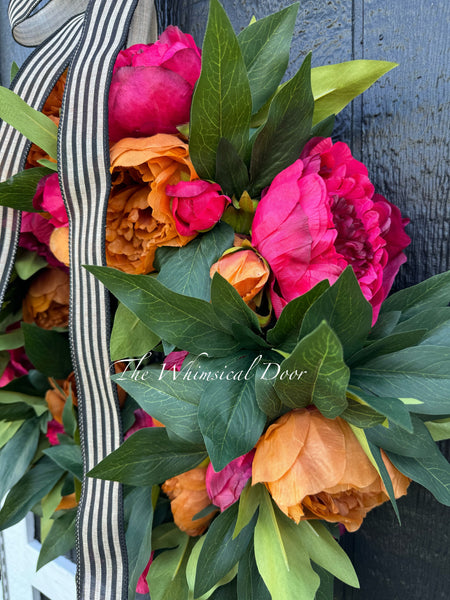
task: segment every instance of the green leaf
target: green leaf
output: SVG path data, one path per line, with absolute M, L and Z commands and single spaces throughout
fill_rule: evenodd
M 0 334 L 0 350 L 10 350 L 19 348 L 23 346 L 24 344 L 23 332 L 19 328 L 9 333 Z
M 267 334 L 267 341 L 273 346 L 286 352 L 292 352 L 296 345 L 298 340 L 303 319 L 307 311 L 314 302 L 330 287 L 328 280 L 323 280 L 306 293 L 291 301 L 284 307 L 275 325 Z
M 450 464 L 439 452 L 430 457 L 425 456 L 421 457 L 412 457 L 400 456 L 388 451 L 388 456 L 392 463 L 405 475 L 423 486 L 431 492 L 438 501 L 447 506 L 450 506 Z
M 1 406 L 1 418 L 5 420 L 11 421 L 15 421 L 29 419 L 35 416 L 34 411 L 28 406 L 24 403 L 12 403 L 8 402 L 6 406 Z
M 114 361 L 130 357 L 142 357 L 160 342 L 160 338 L 155 334 L 131 311 L 123 304 L 119 303 L 115 316 L 111 335 L 110 346 L 111 360 Z
M 410 433 L 392 423 L 388 428 L 380 426 L 372 428 L 366 432 L 368 440 L 373 444 L 385 450 L 399 455 L 413 457 L 430 457 L 440 452 L 423 422 L 415 415 L 411 415 L 414 432 Z
M 0 451 L 0 500 L 4 497 L 5 493 L 15 484 L 16 484 L 28 469 L 36 450 L 40 434 L 39 423 L 38 418 L 34 418 L 27 421 L 22 425 L 14 436 L 6 444 Z
M 198 405 L 206 384 L 202 381 L 191 380 L 186 370 L 180 372 L 165 370 L 161 367 L 147 368 L 135 375 L 126 373 L 113 377 L 116 382 L 136 400 L 140 407 L 153 417 L 160 421 L 169 429 L 182 438 L 193 443 L 202 443 L 203 439 L 200 432 L 197 420 Z
M 331 137 L 334 129 L 335 123 L 335 116 L 336 115 L 332 114 L 318 123 L 312 128 L 311 137 Z
M 348 367 L 344 363 L 341 342 L 324 320 L 313 332 L 302 338 L 290 356 L 282 362 L 273 387 L 283 404 L 292 408 L 302 408 L 314 403 L 326 418 L 334 418 L 343 412 L 347 406 L 346 391 L 350 374 Z
M 48 563 L 62 555 L 67 554 L 71 549 L 75 547 L 76 539 L 76 517 L 77 509 L 75 508 L 64 512 L 55 519 L 48 534 L 42 544 L 37 564 L 36 570 L 38 570 Z
M 380 475 L 388 493 L 389 497 L 391 503 L 399 523 L 401 526 L 401 521 L 399 512 L 391 479 L 385 464 L 382 457 L 380 448 L 374 444 L 367 440 L 371 454 L 377 465 L 378 471 Z
M 189 151 L 191 159 L 200 178 L 215 180 L 217 146 L 221 138 L 225 138 L 230 142 L 241 157 L 245 156 L 248 140 L 252 101 L 247 72 L 238 41 L 228 18 L 223 8 L 217 0 L 211 0 L 208 21 L 202 51 L 202 69 L 193 97 L 191 110 Z
M 232 144 L 225 138 L 221 138 L 218 144 L 216 156 L 216 171 L 215 180 L 221 187 L 223 193 L 230 197 L 234 196 L 239 199 L 244 191 L 248 188 L 249 182 L 249 175 L 247 167 L 244 161 L 239 155 Z
M 352 367 L 362 364 L 369 360 L 385 355 L 418 345 L 426 333 L 425 328 L 420 330 L 408 331 L 393 334 L 381 339 L 375 341 L 360 350 L 354 354 L 348 359 L 347 364 Z
M 0 449 L 4 447 L 7 443 L 16 433 L 22 425 L 24 421 L 8 421 L 0 420 Z
M 227 357 L 225 364 L 221 363 L 219 370 L 217 361 L 213 361 L 211 370 L 226 373 L 225 378 L 210 381 L 202 396 L 198 410 L 198 420 L 211 461 L 216 471 L 223 469 L 230 461 L 244 454 L 252 449 L 258 440 L 265 426 L 266 417 L 256 403 L 254 374 L 246 376 L 256 356 L 250 352 L 249 354 L 232 357 Z M 207 361 L 204 370 L 209 370 Z
M 50 330 L 43 329 L 33 324 L 22 323 L 22 329 L 25 341 L 25 351 L 28 357 L 37 370 L 46 375 L 58 379 L 65 379 L 72 371 L 71 355 L 68 334 Z
M 159 282 L 174 292 L 208 301 L 210 300 L 210 289 L 211 285 L 210 270 L 212 264 L 217 261 L 225 250 L 233 246 L 234 236 L 233 230 L 226 223 L 219 223 L 212 230 L 197 237 L 184 247 L 180 248 L 163 247 L 157 250 L 156 255 L 155 268 L 160 271 L 157 278 Z
M 70 472 L 81 481 L 83 478 L 83 464 L 80 446 L 73 444 L 60 444 L 49 448 L 43 451 L 47 456 L 63 469 Z
M 400 319 L 401 315 L 401 311 L 390 311 L 388 312 L 380 312 L 377 320 L 371 331 L 369 336 L 369 340 L 375 340 L 380 339 L 386 337 L 391 334 Z
M 207 592 L 227 574 L 239 561 L 252 538 L 256 519 L 245 527 L 234 540 L 233 535 L 237 518 L 238 506 L 236 502 L 215 518 L 209 528 L 199 555 L 195 580 L 194 594 L 196 598 Z
M 347 395 L 348 406 L 339 416 L 358 428 L 369 428 L 383 423 L 387 418 L 369 406 L 362 404 L 351 397 L 352 396 Z
M 446 414 L 448 409 L 450 374 L 450 349 L 442 347 L 426 346 L 420 346 L 402 350 L 394 353 L 378 357 L 352 370 L 351 383 L 378 396 L 403 398 L 409 396 L 423 402 L 414 406 L 414 412 L 424 414 Z
M 422 310 L 411 317 L 398 324 L 393 331 L 393 333 L 403 333 L 422 329 L 426 329 L 427 331 L 431 331 L 449 321 L 450 321 L 450 307 L 436 307 L 428 309 Z
M 299 541 L 303 546 L 304 550 L 308 553 L 312 561 L 348 585 L 359 588 L 359 582 L 353 566 L 348 556 L 331 534 L 321 522 L 317 521 L 303 521 L 296 525 L 292 525 L 283 518 L 283 520 L 296 535 Z
M 238 34 L 238 39 L 248 74 L 253 103 L 252 112 L 256 113 L 275 92 L 288 66 L 290 46 L 299 5 L 297 2 L 283 10 L 259 20 L 250 25 Z
M 431 435 L 434 441 L 440 441 L 445 440 L 450 438 L 450 418 L 434 421 L 430 421 L 424 422 Z
M 37 185 L 44 176 L 52 174 L 54 172 L 44 167 L 36 167 L 38 168 L 27 169 L 14 175 L 0 184 L 0 205 L 9 207 L 17 210 L 21 210 L 31 212 L 41 212 L 33 207 L 33 198 L 36 192 Z M 1 106 L 1 88 L 0 89 L 0 108 Z
M 274 387 L 274 382 L 268 378 L 271 372 L 270 369 L 274 367 L 278 370 L 279 361 L 270 363 L 266 362 L 262 364 L 258 365 L 255 380 L 256 399 L 259 407 L 270 420 L 274 420 L 284 412 L 284 407 L 283 403 L 277 394 Z
M 35 466 L 26 473 L 13 487 L 10 491 L 0 512 L 0 530 L 7 528 L 17 523 L 22 520 L 32 507 L 51 491 L 63 474 L 62 470 L 52 461 L 48 457 L 44 457 L 37 462 Z
M 403 402 L 397 398 L 385 398 L 371 395 L 358 390 L 352 389 L 348 391 L 348 396 L 357 398 L 371 407 L 379 413 L 386 416 L 389 420 L 410 432 L 413 431 L 410 412 Z
M 334 586 L 334 577 L 327 571 L 323 569 L 314 563 L 313 562 L 312 566 L 315 572 L 319 575 L 320 579 L 320 585 L 316 593 L 315 600 L 333 600 Z
M 170 440 L 166 430 L 158 427 L 141 429 L 128 438 L 120 447 L 109 455 L 88 473 L 88 476 L 103 479 L 109 479 L 131 485 L 142 486 L 154 485 L 197 466 L 208 456 L 203 447 Z
M 314 125 L 330 115 L 338 113 L 352 100 L 367 89 L 383 75 L 398 65 L 392 62 L 369 60 L 355 60 L 346 62 L 313 68 L 311 72 L 311 80 L 315 103 L 314 108 Z
M 62 416 L 63 425 L 65 432 L 69 435 L 73 437 L 74 436 L 78 426 L 77 420 L 77 416 L 74 408 L 73 401 L 73 389 L 71 394 L 67 397 L 65 403 Z
M 149 570 L 147 579 L 149 587 L 152 591 L 152 600 L 173 600 L 176 598 L 187 598 L 188 592 L 188 586 L 186 578 L 186 568 L 189 557 L 194 541 L 184 533 L 178 530 L 177 533 L 177 543 L 172 542 L 171 546 L 173 549 L 164 551 L 155 558 L 152 563 Z
M 153 506 L 152 489 L 147 487 L 133 489 L 125 499 L 125 509 L 128 523 L 126 531 L 126 541 L 129 570 L 129 583 L 128 596 L 129 600 L 133 600 L 135 596 L 137 583 L 140 576 L 144 570 L 150 558 L 152 548 L 151 544 L 153 517 Z
M 11 389 L 12 382 L 0 390 L 0 404 L 8 404 L 13 405 L 23 404 L 28 406 L 33 409 L 37 416 L 44 414 L 48 410 L 48 406 L 44 399 L 40 397 L 30 396 L 24 393 L 16 392 Z M 2 417 L 6 419 L 3 406 L 1 410 Z
M 442 324 L 429 331 L 422 341 L 420 345 L 426 345 L 443 346 L 448 347 L 450 344 L 450 320 Z
M 255 529 L 254 543 L 256 563 L 260 574 L 271 595 L 272 600 L 313 600 L 320 583 L 320 579 L 312 569 L 309 557 L 299 539 L 298 530 L 294 522 L 287 519 L 282 519 L 279 511 L 275 511 L 267 492 L 264 500 L 261 504 L 257 523 Z
M 58 170 L 57 165 L 58 164 L 50 160 L 43 158 L 37 161 L 40 165 L 49 169 L 54 172 L 57 172 Z
M 10 81 L 12 82 L 19 71 L 20 70 L 19 67 L 15 61 L 13 61 L 11 65 L 10 74 Z
M 210 303 L 199 299 L 186 297 L 171 291 L 154 278 L 140 275 L 128 275 L 117 270 L 106 267 L 100 267 L 88 266 L 87 270 L 95 275 L 112 293 L 153 331 L 162 338 L 182 349 L 198 354 L 206 350 L 210 356 L 225 356 L 239 349 L 240 344 L 223 329 Z
M 360 287 L 352 268 L 348 266 L 333 285 L 320 296 L 317 300 L 308 310 L 303 320 L 300 335 L 302 337 L 310 333 L 325 319 L 342 344 L 344 351 L 344 359 L 351 356 L 361 348 L 371 328 L 372 318 L 372 308 L 363 295 Z
M 257 510 L 261 501 L 264 499 L 264 489 L 262 484 L 251 485 L 251 481 L 249 480 L 240 496 L 238 506 L 238 513 L 235 528 L 233 534 L 233 539 L 235 539 L 245 527 L 249 524 Z
M 392 311 L 402 311 L 401 321 L 407 319 L 422 311 L 429 309 L 447 307 L 449 302 L 450 292 L 450 270 L 441 274 L 432 277 L 414 286 L 402 290 L 392 295 L 385 300 L 380 311 L 380 315 Z
M 16 94 L 10 90 L 4 87 L 0 87 L 0 118 L 22 133 L 26 137 L 45 151 L 52 158 L 57 158 L 57 127 L 49 117 L 31 107 Z
M 299 71 L 293 78 L 280 88 L 271 103 L 267 120 L 257 135 L 253 146 L 250 169 L 251 188 L 249 192 L 252 197 L 257 195 L 263 188 L 270 184 L 277 174 L 297 160 L 304 145 L 310 136 L 311 132 L 314 103 L 310 85 L 311 55 L 309 54 L 305 59 Z
M 253 543 L 250 543 L 246 552 L 240 559 L 237 578 L 237 595 L 239 600 L 252 600 L 256 599 L 261 600 L 271 600 L 271 596 L 260 574 L 256 563 Z
M 238 335 L 244 329 L 260 332 L 261 330 L 257 316 L 246 304 L 234 287 L 224 278 L 219 273 L 215 273 L 212 280 L 211 293 L 211 301 L 215 312 L 218 318 L 225 327 L 230 328 L 234 325 L 237 325 L 239 330 Z
M 38 271 L 47 266 L 47 261 L 35 252 L 32 252 L 20 247 L 19 246 L 14 265 L 16 272 L 20 279 L 27 280 Z

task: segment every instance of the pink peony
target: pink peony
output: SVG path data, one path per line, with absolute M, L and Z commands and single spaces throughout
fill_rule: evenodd
M 225 468 L 218 472 L 215 472 L 211 462 L 208 466 L 206 473 L 206 487 L 208 495 L 215 506 L 218 506 L 222 512 L 238 500 L 244 488 L 252 473 L 252 466 L 255 450 L 251 450 L 250 452 L 231 461 Z
M 201 66 L 201 52 L 190 35 L 182 33 L 177 27 L 169 26 L 156 43 L 149 45 L 137 44 L 119 53 L 115 64 L 110 88 L 109 103 L 109 132 L 111 141 L 114 142 L 126 137 L 145 137 L 160 133 L 177 133 L 177 126 L 188 122 L 194 86 L 200 74 Z
M 141 594 L 147 594 L 149 593 L 149 589 L 148 584 L 146 579 L 151 564 L 153 560 L 154 552 L 151 552 L 150 558 L 148 563 L 143 572 L 140 576 L 137 583 L 136 589 L 136 593 Z
M 189 353 L 186 351 L 173 351 L 167 355 L 164 361 L 164 369 L 167 370 L 180 371 L 182 367 L 184 360 Z
M 58 174 L 55 173 L 44 177 L 38 183 L 33 200 L 33 205 L 35 209 L 47 212 L 50 216 L 48 222 L 57 228 L 65 226 L 68 226 L 68 217 L 60 189 L 59 185 Z
M 65 432 L 63 425 L 54 419 L 51 419 L 47 424 L 47 431 L 46 436 L 49 442 L 52 446 L 61 444 L 58 437 L 58 434 L 61 434 Z
M 153 427 L 155 425 L 152 417 L 142 409 L 136 409 L 134 412 L 135 417 L 135 421 L 131 428 L 127 431 L 124 438 L 125 440 L 138 430 L 149 427 Z
M 226 207 L 231 201 L 229 197 L 220 194 L 220 185 L 201 180 L 195 180 L 193 181 L 181 181 L 176 185 L 167 185 L 166 192 L 168 196 L 173 198 L 172 203 L 172 213 L 174 217 L 178 234 L 185 236 L 190 236 L 198 232 L 207 230 L 213 227 L 220 219 Z
M 353 158 L 347 145 L 341 142 L 333 144 L 330 138 L 325 139 L 315 138 L 306 145 L 299 160 L 279 174 L 268 189 L 257 208 L 252 229 L 252 243 L 269 263 L 276 281 L 273 282 L 271 297 L 277 317 L 287 302 L 306 292 L 324 278 L 334 283 L 346 266 L 351 265 L 360 284 L 363 294 L 373 307 L 373 323 L 377 318 L 381 303 L 387 295 L 400 266 L 406 259 L 403 250 L 411 240 L 403 231 L 408 220 L 402 219 L 399 210 L 381 196 L 375 194 L 365 166 Z
M 10 359 L 3 373 L 0 377 L 0 387 L 5 386 L 13 380 L 19 377 L 26 375 L 33 367 L 25 353 L 25 351 L 23 347 L 12 350 L 9 350 Z

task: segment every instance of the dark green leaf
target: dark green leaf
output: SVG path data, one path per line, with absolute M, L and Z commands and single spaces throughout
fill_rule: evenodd
M 318 123 L 330 114 L 337 114 L 352 100 L 367 89 L 378 79 L 397 65 L 391 62 L 368 60 L 355 60 L 346 62 L 313 68 L 311 73 L 312 87 L 315 101 L 314 116 L 314 123 Z
M 401 521 L 399 512 L 396 500 L 392 482 L 381 454 L 380 448 L 368 440 L 369 449 L 375 461 L 384 484 L 388 493 L 390 500 L 399 523 L 401 526 Z
M 24 518 L 31 508 L 47 494 L 52 490 L 63 474 L 62 469 L 47 457 L 44 457 L 37 462 L 35 466 L 26 473 L 14 486 L 10 491 L 0 512 L 0 530 L 7 528 L 17 523 Z
M 259 408 L 266 414 L 269 420 L 273 420 L 279 416 L 283 412 L 283 403 L 278 396 L 274 387 L 274 381 L 269 378 L 278 371 L 278 366 L 281 362 L 281 357 L 279 357 L 278 362 L 272 362 L 270 367 L 268 361 L 258 365 L 255 380 L 255 385 L 256 397 Z
M 388 456 L 392 463 L 405 475 L 423 486 L 431 492 L 438 501 L 447 506 L 450 506 L 450 464 L 439 452 L 430 457 L 412 457 L 400 456 L 388 451 Z
M 115 315 L 113 328 L 111 333 L 110 350 L 111 360 L 115 361 L 126 358 L 133 357 L 141 357 L 154 348 L 160 341 L 160 337 L 152 332 L 137 316 L 120 302 Z
M 171 291 L 154 278 L 140 275 L 128 275 L 117 270 L 106 267 L 96 267 L 90 266 L 85 268 L 92 273 L 124 304 L 152 330 L 162 338 L 182 349 L 198 354 L 206 350 L 212 356 L 225 356 L 237 350 L 240 346 L 234 337 L 225 332 L 210 303 L 199 299 L 186 297 Z
M 152 548 L 151 543 L 153 516 L 152 488 L 143 487 L 133 489 L 125 499 L 125 510 L 128 516 L 126 534 L 126 541 L 129 569 L 129 582 L 128 599 L 133 600 L 135 596 L 137 583 L 140 576 L 144 570 L 150 558 Z
M 252 153 L 250 169 L 251 186 L 250 195 L 255 196 L 265 187 L 270 184 L 277 174 L 297 160 L 304 145 L 310 136 L 311 132 L 314 102 L 311 90 L 310 78 L 311 66 L 311 55 L 309 54 L 305 59 L 299 71 L 292 79 L 280 88 L 272 101 L 266 123 L 258 133 L 255 140 Z
M 14 175 L 10 178 L 0 183 L 0 205 L 10 207 L 19 210 L 31 212 L 39 212 L 33 205 L 33 198 L 36 192 L 36 188 L 39 181 L 45 176 L 54 173 L 50 169 L 43 167 L 36 167 L 38 168 L 27 169 Z
M 411 420 L 411 416 L 407 406 L 402 401 L 397 398 L 385 398 L 371 395 L 358 390 L 352 390 L 348 392 L 350 395 L 355 395 L 379 413 L 385 415 L 389 420 L 410 432 L 410 434 L 413 430 L 413 426 Z
M 35 413 L 31 407 L 24 403 L 9 403 L 7 404 L 2 404 L 0 407 L 0 418 L 3 420 L 15 421 L 29 419 L 35 416 Z
M 131 485 L 142 486 L 154 485 L 197 466 L 208 456 L 202 446 L 170 441 L 165 428 L 142 428 L 128 438 L 121 447 L 114 451 L 89 472 L 88 476 L 104 479 L 109 479 Z
M 62 555 L 68 553 L 71 549 L 75 547 L 76 539 L 76 516 L 77 510 L 76 508 L 66 511 L 56 518 L 42 544 L 38 559 L 36 570 L 38 570 L 48 563 Z
M 249 175 L 247 167 L 244 161 L 239 155 L 232 144 L 225 138 L 221 138 L 218 144 L 216 158 L 216 171 L 215 180 L 220 185 L 223 192 L 231 198 L 234 195 L 238 200 L 244 191 L 248 188 L 249 182 Z
M 223 578 L 239 561 L 253 536 L 253 532 L 256 521 L 256 516 L 241 532 L 235 539 L 232 538 L 236 522 L 238 510 L 238 506 L 236 502 L 214 519 L 207 532 L 205 541 L 200 552 L 198 561 L 195 581 L 194 596 L 198 597 L 204 594 Z
M 401 316 L 401 311 L 391 311 L 387 312 L 381 312 L 378 317 L 376 322 L 372 329 L 368 339 L 373 340 L 380 339 L 386 337 L 392 333 L 395 327 L 399 321 Z
M 215 312 L 218 318 L 225 327 L 231 327 L 236 324 L 239 330 L 238 335 L 244 329 L 260 332 L 261 330 L 257 316 L 245 303 L 239 294 L 231 284 L 218 273 L 214 273 L 211 289 L 211 301 Z
M 155 268 L 160 271 L 157 278 L 159 282 L 174 292 L 208 301 L 210 300 L 210 289 L 211 285 L 210 270 L 212 264 L 218 260 L 225 250 L 233 246 L 234 236 L 233 230 L 226 223 L 219 223 L 210 231 L 199 236 L 182 248 L 175 248 L 165 247 L 157 249 Z
M 352 367 L 362 364 L 379 356 L 385 355 L 418 345 L 426 333 L 425 328 L 420 330 L 408 331 L 393 334 L 381 339 L 375 341 L 354 354 L 347 360 L 347 364 Z
M 127 373 L 112 378 L 137 401 L 140 407 L 153 417 L 160 421 L 169 429 L 185 440 L 194 443 L 203 443 L 197 420 L 198 405 L 202 394 L 205 388 L 206 382 L 192 380 L 187 370 L 192 359 L 189 357 L 184 371 L 180 372 L 165 370 L 161 367 L 152 367 L 131 375 Z
M 24 423 L 17 432 L 0 451 L 0 499 L 4 497 L 5 493 L 16 483 L 17 483 L 27 470 L 35 454 L 40 434 L 39 423 L 38 418 L 32 418 Z
M 0 118 L 22 133 L 26 137 L 45 151 L 52 158 L 57 158 L 57 125 L 47 116 L 31 107 L 14 92 L 4 87 L 0 87 Z
M 214 180 L 216 167 L 216 152 L 221 137 L 229 140 L 239 155 L 244 157 L 248 141 L 252 102 L 250 88 L 246 68 L 239 45 L 231 24 L 223 8 L 217 0 L 211 0 L 208 21 L 202 51 L 202 69 L 193 97 L 191 110 L 189 151 L 191 159 L 200 178 Z
M 9 333 L 0 334 L 0 350 L 10 350 L 22 347 L 24 344 L 23 332 L 19 328 Z
M 378 396 L 416 399 L 422 402 L 421 404 L 414 404 L 413 411 L 421 414 L 446 414 L 448 410 L 450 375 L 450 349 L 442 347 L 426 346 L 419 346 L 399 351 L 391 354 L 378 357 L 352 370 L 351 383 Z
M 373 444 L 385 450 L 399 455 L 413 457 L 430 457 L 440 452 L 423 422 L 415 415 L 411 415 L 413 427 L 413 432 L 411 433 L 393 423 L 390 424 L 389 428 L 379 426 L 366 431 L 367 439 Z
M 66 399 L 63 411 L 62 419 L 65 432 L 73 437 L 78 426 L 77 421 L 75 410 L 73 403 L 73 389 L 72 392 Z
M 47 261 L 41 256 L 34 252 L 19 247 L 14 265 L 14 267 L 20 279 L 27 280 L 40 270 L 48 265 Z
M 31 396 L 20 391 L 14 391 L 21 386 L 16 385 L 17 380 L 14 380 L 9 384 L 0 389 L 0 405 L 5 404 L 16 405 L 17 414 L 19 414 L 21 410 L 26 412 L 32 416 L 35 416 L 22 405 L 25 405 L 33 409 L 35 413 L 39 416 L 46 412 L 48 410 L 48 406 L 43 397 Z M 5 411 L 7 408 L 2 406 L 0 409 L 0 418 L 7 419 Z M 32 388 L 27 389 L 32 393 L 37 391 Z
M 241 558 L 239 562 L 239 568 L 237 578 L 237 582 L 238 600 L 271 600 L 270 594 L 258 570 L 256 563 L 253 543 L 251 542 L 248 547 L 247 551 Z
M 335 116 L 336 115 L 332 114 L 316 124 L 313 128 L 311 133 L 311 137 L 331 137 L 332 135 L 335 123 Z
M 285 9 L 252 23 L 238 35 L 238 39 L 247 70 L 253 102 L 252 113 L 257 112 L 273 94 L 279 85 L 288 65 L 291 41 L 299 4 L 295 3 Z
M 70 472 L 81 481 L 83 478 L 83 464 L 80 446 L 73 444 L 60 444 L 44 450 L 44 453 L 52 460 L 64 470 L 66 470 Z
M 421 343 L 422 345 L 426 345 L 443 346 L 448 347 L 450 344 L 450 320 L 449 320 L 433 329 L 425 336 Z
M 403 321 L 396 326 L 393 333 L 403 333 L 421 329 L 425 329 L 430 331 L 442 325 L 446 322 L 450 321 L 450 307 L 435 307 L 430 309 L 422 310 L 413 316 Z
M 308 334 L 312 331 L 325 319 L 339 339 L 343 346 L 345 359 L 351 356 L 361 348 L 371 328 L 372 318 L 372 308 L 363 295 L 352 268 L 348 266 L 335 283 L 319 297 L 315 303 L 309 308 L 302 322 L 300 337 Z
M 290 356 L 282 362 L 274 384 L 275 391 L 283 403 L 292 408 L 302 408 L 314 403 L 326 418 L 334 418 L 343 412 L 347 406 L 346 391 L 350 374 L 348 367 L 344 363 L 341 343 L 333 331 L 324 320 L 313 332 L 302 338 Z
M 217 379 L 210 381 L 202 396 L 198 411 L 198 420 L 211 461 L 216 471 L 223 469 L 229 462 L 251 450 L 259 438 L 265 425 L 266 417 L 256 403 L 254 372 L 248 373 L 255 358 L 254 353 L 227 358 L 224 365 L 223 360 L 219 369 L 212 367 L 219 374 Z M 220 372 L 225 373 L 224 379 L 220 379 Z M 219 366 L 215 360 L 213 364 Z
M 436 308 L 447 307 L 449 303 L 450 293 L 450 270 L 441 274 L 432 277 L 416 285 L 400 291 L 387 298 L 383 304 L 380 314 L 391 311 L 401 311 L 402 315 L 401 320 L 407 319 L 424 310 Z
M 267 334 L 267 341 L 273 346 L 286 352 L 292 352 L 297 343 L 303 319 L 310 306 L 330 287 L 328 280 L 323 280 L 306 293 L 291 301 L 285 306 L 273 329 L 269 330 Z
M 22 323 L 22 328 L 25 340 L 25 352 L 35 368 L 45 375 L 58 379 L 65 379 L 72 371 L 71 355 L 68 334 L 50 330 L 43 329 L 33 324 Z
M 216 588 L 210 597 L 209 596 L 210 600 L 238 600 L 237 595 L 237 580 L 235 576 L 231 581 L 227 583 Z
M 340 417 L 344 419 L 353 425 L 360 428 L 369 428 L 383 423 L 387 419 L 384 415 L 379 413 L 369 406 L 362 404 L 348 396 L 347 397 L 348 407 L 341 413 Z

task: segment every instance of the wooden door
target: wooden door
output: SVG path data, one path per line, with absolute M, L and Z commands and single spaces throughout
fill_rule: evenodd
M 291 57 L 291 72 L 299 67 L 306 51 L 313 50 L 313 66 L 360 58 L 396 61 L 401 64 L 339 116 L 337 131 L 339 138 L 349 143 L 355 156 L 366 164 L 377 190 L 401 208 L 402 213 L 412 220 L 407 230 L 413 241 L 407 252 L 409 262 L 401 268 L 396 287 L 405 287 L 450 268 L 449 236 L 450 216 L 448 159 L 449 155 L 449 79 L 448 74 L 450 5 L 447 0 L 301 0 Z M 361 582 L 361 590 L 336 589 L 336 598 L 366 600 L 447 600 L 450 596 L 450 509 L 442 506 L 423 488 L 412 485 L 407 497 L 399 502 L 403 526 L 399 527 L 391 507 L 387 504 L 369 514 L 359 532 L 345 537 L 343 543 L 354 563 Z M 249 22 L 253 14 L 258 18 L 292 4 L 289 0 L 222 0 L 236 30 Z M 180 18 L 182 26 L 200 42 L 206 25 L 207 0 L 180 0 Z M 444 445 L 446 456 L 450 459 L 450 445 Z

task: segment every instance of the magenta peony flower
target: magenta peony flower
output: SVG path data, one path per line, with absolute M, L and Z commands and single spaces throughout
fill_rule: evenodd
M 46 436 L 49 442 L 52 446 L 61 444 L 58 438 L 58 434 L 65 432 L 63 425 L 54 419 L 51 419 L 47 424 L 47 431 Z
M 59 185 L 58 174 L 55 173 L 42 178 L 37 185 L 36 192 L 33 199 L 33 205 L 35 209 L 47 212 L 51 217 L 48 221 L 56 228 L 68 226 L 68 217 L 60 189 Z
M 154 422 L 152 417 L 142 409 L 136 409 L 134 412 L 135 417 L 135 421 L 131 428 L 127 431 L 124 437 L 125 440 L 138 430 L 145 428 L 154 426 Z
M 136 593 L 141 594 L 147 594 L 149 593 L 149 589 L 148 584 L 146 578 L 151 564 L 153 560 L 154 554 L 152 550 L 149 561 L 143 572 L 140 576 L 137 583 L 136 589 Z
M 167 355 L 164 361 L 164 369 L 167 370 L 180 371 L 182 367 L 184 360 L 189 353 L 186 351 L 173 351 Z
M 275 280 L 272 284 L 271 298 L 277 317 L 287 302 L 311 289 L 315 284 L 324 279 L 333 284 L 348 264 L 352 266 L 365 297 L 373 306 L 373 323 L 378 315 L 381 303 L 387 295 L 400 266 L 406 259 L 403 250 L 411 240 L 403 230 L 408 220 L 402 219 L 399 210 L 381 196 L 375 194 L 365 166 L 353 158 L 347 145 L 341 142 L 333 144 L 330 138 L 325 139 L 315 138 L 306 145 L 299 160 L 279 174 L 268 189 L 257 208 L 252 229 L 252 243 L 270 264 Z
M 195 180 L 193 181 L 181 181 L 176 185 L 170 185 L 166 186 L 166 192 L 168 196 L 173 198 L 172 203 L 172 213 L 175 220 L 177 231 L 184 236 L 190 236 L 200 231 L 204 231 L 213 227 L 220 219 L 226 207 L 231 201 L 229 197 L 220 194 L 221 187 L 217 184 L 201 180 Z
M 177 133 L 177 126 L 188 122 L 194 86 L 200 74 L 201 66 L 201 52 L 190 35 L 182 33 L 177 27 L 169 26 L 154 44 L 149 45 L 137 44 L 119 53 L 115 64 L 110 88 L 109 103 L 109 131 L 111 142 L 127 137 L 143 137 L 161 133 Z
M 23 347 L 11 350 L 7 350 L 10 356 L 10 359 L 3 373 L 0 377 L 0 387 L 5 386 L 13 380 L 19 377 L 26 375 L 33 367 L 28 358 Z M 8 328 L 7 331 L 9 331 L 14 328 Z
M 246 454 L 231 461 L 225 468 L 218 472 L 215 472 L 211 462 L 208 466 L 206 473 L 206 487 L 208 495 L 215 506 L 218 506 L 222 512 L 238 500 L 244 488 L 252 473 L 252 466 L 255 450 L 252 450 Z

